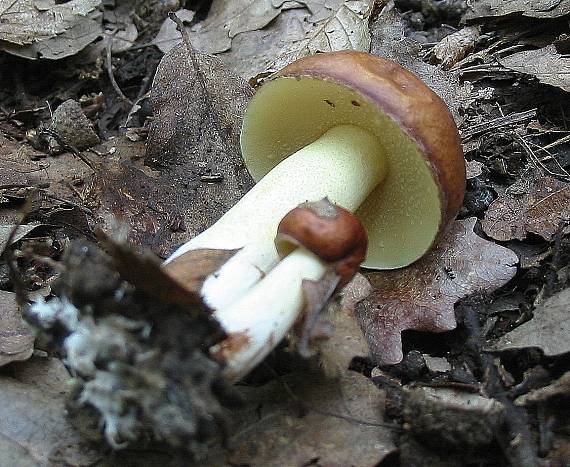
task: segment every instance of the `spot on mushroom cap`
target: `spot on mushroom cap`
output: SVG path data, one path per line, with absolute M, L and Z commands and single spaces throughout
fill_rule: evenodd
M 388 174 L 382 184 L 372 192 L 357 212 L 368 232 L 369 248 L 365 266 L 382 270 L 406 266 L 425 254 L 461 206 L 465 185 L 465 166 L 458 132 L 447 105 L 416 76 L 393 62 L 361 52 L 345 51 L 305 57 L 286 67 L 260 89 L 250 104 L 245 115 L 241 141 L 244 160 L 254 179 L 259 180 L 283 159 L 317 139 L 332 127 L 347 124 L 361 126 L 376 135 L 380 142 L 379 156 L 388 158 Z

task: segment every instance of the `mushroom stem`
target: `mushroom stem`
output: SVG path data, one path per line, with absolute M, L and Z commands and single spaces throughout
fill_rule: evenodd
M 297 319 L 304 303 L 304 297 L 302 285 L 303 280 L 319 280 L 326 272 L 328 265 L 303 247 L 299 247 L 282 260 L 259 282 L 238 300 L 225 309 L 217 310 L 215 315 L 229 335 L 228 339 L 210 350 L 212 354 L 222 358 L 226 364 L 224 371 L 225 377 L 231 382 L 237 382 L 265 358 L 270 351 L 285 337 Z M 238 345 L 230 345 L 233 340 L 238 341 Z
M 223 309 L 242 296 L 280 261 L 274 243 L 278 223 L 285 214 L 298 205 L 309 200 L 316 200 L 326 197 L 350 211 L 355 211 L 386 175 L 386 164 L 378 164 L 381 146 L 376 136 L 364 129 L 350 125 L 340 125 L 329 130 L 321 137 L 281 162 L 258 183 L 231 209 L 211 227 L 182 246 L 169 258 L 167 262 L 191 250 L 204 248 L 219 249 L 240 249 L 237 253 L 214 274 L 207 278 L 202 289 L 203 300 L 214 309 Z

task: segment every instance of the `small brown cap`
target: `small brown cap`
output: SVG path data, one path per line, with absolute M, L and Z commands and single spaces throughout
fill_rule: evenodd
M 358 270 L 366 254 L 368 241 L 366 232 L 362 224 L 356 216 L 342 207 L 333 204 L 326 198 L 316 202 L 305 203 L 290 211 L 282 220 L 279 225 L 275 241 L 276 247 L 281 257 L 286 256 L 294 247 L 301 246 L 307 249 L 324 261 L 333 264 L 336 272 L 340 278 L 339 287 L 343 286 L 350 281 Z

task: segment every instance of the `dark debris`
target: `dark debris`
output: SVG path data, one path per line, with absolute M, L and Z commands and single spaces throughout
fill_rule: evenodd
M 57 297 L 47 302 L 40 301 L 27 308 L 27 319 L 37 327 L 41 339 L 52 351 L 61 355 L 73 375 L 74 390 L 68 404 L 72 422 L 89 437 L 104 438 L 114 449 L 148 441 L 165 443 L 198 456 L 204 453 L 208 443 L 224 441 L 226 425 L 221 407 L 234 404 L 235 399 L 220 376 L 222 365 L 210 358 L 207 350 L 225 336 L 218 324 L 206 312 L 186 309 L 157 300 L 125 282 L 115 268 L 112 260 L 92 244 L 75 241 L 67 251 L 62 262 L 63 271 L 54 287 Z

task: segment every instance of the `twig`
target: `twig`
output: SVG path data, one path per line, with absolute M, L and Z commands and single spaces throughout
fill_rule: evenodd
M 499 373 L 494 363 L 492 355 L 483 352 L 482 348 L 485 341 L 481 329 L 476 312 L 469 306 L 462 307 L 465 327 L 469 334 L 469 338 L 465 346 L 470 348 L 473 359 L 473 363 L 481 369 L 484 380 L 484 392 L 490 397 L 501 403 L 504 407 L 502 418 L 504 431 L 496 433 L 497 439 L 505 455 L 509 460 L 512 466 L 523 467 L 535 467 L 539 465 L 537 455 L 537 447 L 531 435 L 526 414 L 522 408 L 516 406 L 508 397 L 500 381 Z
M 96 171 L 91 161 L 84 156 L 76 147 L 68 142 L 62 137 L 54 130 L 49 128 L 43 128 L 39 130 L 39 134 L 46 135 L 53 137 L 57 141 L 59 145 L 68 150 L 86 164 L 91 170 Z
M 48 198 L 68 204 L 74 207 L 76 207 L 87 214 L 91 216 L 94 216 L 93 212 L 88 208 L 81 205 L 70 200 L 64 199 L 48 193 L 44 190 L 42 189 L 43 194 Z
M 205 97 L 210 105 L 210 100 L 208 95 L 207 88 L 204 77 L 196 57 L 196 51 L 191 42 L 187 31 L 182 20 L 173 12 L 169 12 L 169 18 L 177 24 L 177 28 L 181 34 L 183 42 L 187 49 L 193 66 L 196 72 L 197 79 L 198 79 L 205 95 Z
M 519 135 L 513 132 L 514 139 L 519 142 L 519 144 L 523 149 L 535 167 L 542 170 L 551 176 L 563 179 L 565 181 L 570 181 L 570 175 L 564 168 L 559 165 L 561 172 L 554 172 L 544 165 L 541 159 L 538 158 L 526 140 Z
M 124 102 L 128 103 L 131 107 L 134 105 L 132 101 L 124 95 L 122 91 L 118 85 L 115 79 L 112 68 L 112 50 L 113 34 L 108 34 L 107 38 L 106 49 L 106 63 L 107 73 L 110 81 L 113 88 L 117 94 Z
M 553 142 L 541 148 L 541 149 L 546 150 L 550 149 L 559 145 L 570 142 L 570 135 L 567 135 L 567 136 L 560 138 Z
M 461 137 L 463 141 L 467 140 L 473 136 L 483 134 L 495 129 L 523 122 L 536 117 L 537 113 L 537 108 L 525 111 L 524 111 L 525 112 L 514 113 L 474 125 L 462 131 L 461 132 Z

